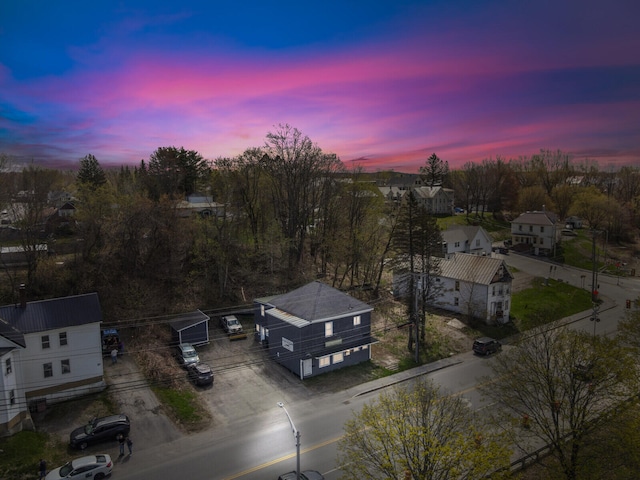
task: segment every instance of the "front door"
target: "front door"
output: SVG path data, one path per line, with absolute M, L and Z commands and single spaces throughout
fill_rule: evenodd
M 303 377 L 311 376 L 312 372 L 312 359 L 304 359 L 303 361 L 302 359 L 303 371 Z

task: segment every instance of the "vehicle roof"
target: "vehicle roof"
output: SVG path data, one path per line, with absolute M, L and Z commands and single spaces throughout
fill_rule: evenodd
M 211 372 L 211 369 L 209 365 L 207 364 L 201 363 L 199 363 L 192 366 L 192 368 L 194 368 L 198 370 L 199 372 L 203 373 L 207 373 Z
M 93 421 L 96 425 L 108 423 L 115 423 L 122 422 L 129 423 L 129 418 L 124 414 L 116 414 L 118 415 L 114 415 L 103 417 L 97 418 Z
M 481 337 L 477 339 L 474 341 L 477 343 L 489 343 L 495 341 L 495 339 L 488 337 Z
M 71 463 L 74 469 L 76 469 L 80 467 L 89 465 L 97 463 L 101 463 L 102 462 L 98 462 L 98 460 L 97 456 L 93 455 L 89 456 L 88 456 L 77 458 L 72 460 Z

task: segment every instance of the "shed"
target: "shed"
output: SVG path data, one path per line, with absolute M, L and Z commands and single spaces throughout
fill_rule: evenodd
M 196 311 L 182 314 L 177 316 L 173 320 L 169 322 L 172 332 L 172 340 L 175 344 L 186 343 L 190 343 L 195 346 L 209 343 L 209 316 L 198 310 Z

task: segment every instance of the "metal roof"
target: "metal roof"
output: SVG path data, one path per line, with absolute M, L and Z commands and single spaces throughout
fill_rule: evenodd
M 290 292 L 274 297 L 269 303 L 278 309 L 291 315 L 310 322 L 363 313 L 372 311 L 373 307 L 321 282 L 315 281 Z
M 102 319 L 102 313 L 97 293 L 86 294 L 38 301 L 27 302 L 24 308 L 19 303 L 0 307 L 0 318 L 4 319 L 9 325 L 23 334 L 39 332 L 93 323 L 100 323 Z
M 3 337 L 16 344 L 23 347 L 27 347 L 24 339 L 24 335 L 19 331 L 13 327 L 4 319 L 0 318 L 0 336 Z
M 505 278 L 505 276 L 511 277 L 505 262 L 499 258 L 462 253 L 456 253 L 449 259 L 442 259 L 439 264 L 440 271 L 438 276 L 469 282 L 486 285 Z
M 209 317 L 200 310 L 196 310 L 196 311 L 183 314 L 176 317 L 176 319 L 169 322 L 170 326 L 176 331 L 180 331 L 198 324 L 209 320 Z

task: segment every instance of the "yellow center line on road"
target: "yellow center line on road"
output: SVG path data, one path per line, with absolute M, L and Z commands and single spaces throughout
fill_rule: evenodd
M 296 457 L 296 453 L 292 453 L 285 456 L 280 457 L 275 459 L 237 473 L 231 476 L 223 478 L 223 480 L 232 480 L 237 479 L 249 474 L 292 458 Z M 311 446 L 300 451 L 300 455 L 318 449 L 336 442 L 340 440 L 342 436 Z

